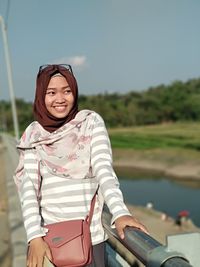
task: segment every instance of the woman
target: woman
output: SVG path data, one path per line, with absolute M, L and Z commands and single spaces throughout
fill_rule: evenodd
M 101 217 L 104 201 L 112 214 L 112 221 L 120 237 L 124 238 L 123 229 L 127 226 L 133 226 L 147 232 L 145 227 L 135 218 L 131 216 L 123 201 L 122 193 L 119 188 L 118 180 L 112 168 L 112 159 L 110 142 L 103 119 L 96 112 L 89 110 L 78 111 L 78 87 L 70 65 L 46 65 L 40 67 L 37 77 L 36 90 L 34 105 L 34 115 L 36 120 L 27 127 L 19 143 L 20 159 L 14 178 L 18 187 L 29 248 L 27 258 L 27 267 L 42 267 L 44 259 L 52 259 L 51 252 L 47 244 L 42 237 L 46 235 L 45 225 L 66 220 L 85 218 L 88 213 L 92 197 L 98 189 L 94 212 L 90 228 L 93 248 L 93 261 L 89 266 L 104 267 L 104 242 L 107 238 L 102 226 Z M 38 200 L 38 191 L 41 185 L 41 201 Z

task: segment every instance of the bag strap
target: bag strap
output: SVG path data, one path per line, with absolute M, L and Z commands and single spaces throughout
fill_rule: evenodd
M 39 159 L 38 161 L 38 174 L 37 172 L 38 176 L 38 184 L 37 199 L 39 204 L 40 204 L 41 198 L 41 191 L 42 181 L 42 177 L 40 171 L 40 165 L 41 161 Z
M 85 217 L 88 222 L 90 226 L 91 222 L 94 210 L 96 199 L 97 192 L 99 188 L 99 184 L 91 201 L 91 202 L 89 214 Z M 40 171 L 40 165 L 41 161 L 39 159 L 38 164 L 38 186 L 37 199 L 40 206 L 41 196 L 41 191 L 42 181 L 42 177 Z
M 99 184 L 92 199 L 90 209 L 89 214 L 86 218 L 86 221 L 87 219 L 90 226 L 91 222 L 94 210 L 96 198 L 97 193 L 99 186 Z

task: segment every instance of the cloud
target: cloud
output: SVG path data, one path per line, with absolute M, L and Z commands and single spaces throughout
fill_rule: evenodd
M 84 56 L 73 56 L 75 57 L 70 57 L 69 60 L 69 64 L 70 64 L 75 67 L 81 67 L 86 65 L 86 57 Z
M 72 67 L 77 69 L 78 70 L 83 69 L 88 66 L 87 61 L 87 60 L 86 56 L 85 56 L 81 55 L 83 56 L 79 56 L 65 57 L 61 58 L 53 61 L 52 64 L 70 64 Z

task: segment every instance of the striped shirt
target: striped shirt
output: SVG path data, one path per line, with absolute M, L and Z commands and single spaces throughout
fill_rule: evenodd
M 79 179 L 71 179 L 65 178 L 52 174 L 44 164 L 40 163 L 40 173 L 42 177 L 41 182 L 38 173 L 38 163 L 35 148 L 25 150 L 24 157 L 24 173 L 22 183 L 19 191 L 21 202 L 25 228 L 27 233 L 27 239 L 29 243 L 34 238 L 46 235 L 46 228 L 43 227 L 44 225 L 66 220 L 83 219 L 88 215 L 92 198 L 99 184 L 98 194 L 96 199 L 94 212 L 90 228 L 93 245 L 101 243 L 107 238 L 102 225 L 101 218 L 104 203 L 107 205 L 112 215 L 112 225 L 116 219 L 124 215 L 130 215 L 129 211 L 124 203 L 118 180 L 112 166 L 112 155 L 109 137 L 103 119 L 97 113 L 92 112 L 91 118 L 94 122 L 92 132 L 90 144 L 90 175 Z M 38 203 L 38 189 L 41 183 L 41 194 L 40 209 Z

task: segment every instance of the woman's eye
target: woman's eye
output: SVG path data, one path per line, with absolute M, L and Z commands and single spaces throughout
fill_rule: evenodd
M 70 94 L 71 93 L 71 89 L 67 89 L 63 92 L 66 94 Z
M 46 94 L 49 95 L 54 95 L 56 93 L 53 91 L 47 91 Z

